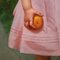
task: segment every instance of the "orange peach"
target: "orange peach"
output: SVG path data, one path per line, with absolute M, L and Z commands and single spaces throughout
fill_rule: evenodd
M 36 14 L 33 16 L 32 25 L 30 24 L 30 20 L 26 20 L 24 21 L 25 23 L 24 22 L 25 27 L 26 27 L 31 30 L 35 30 L 34 31 L 42 29 L 44 23 L 43 20 L 43 16 L 41 16 L 37 14 Z
M 36 28 L 36 29 L 44 27 L 43 26 L 43 16 L 35 15 L 33 19 L 33 23 Z

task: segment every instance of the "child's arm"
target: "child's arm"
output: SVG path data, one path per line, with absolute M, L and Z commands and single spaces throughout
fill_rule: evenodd
M 20 0 L 22 1 L 22 5 L 24 10 L 25 11 L 31 8 L 32 8 L 31 0 Z
M 34 29 L 35 27 L 33 24 L 33 16 L 36 14 L 42 16 L 41 12 L 37 11 L 32 7 L 32 3 L 31 0 L 21 0 L 22 2 L 22 4 L 24 12 L 24 16 L 25 26 L 32 26 Z

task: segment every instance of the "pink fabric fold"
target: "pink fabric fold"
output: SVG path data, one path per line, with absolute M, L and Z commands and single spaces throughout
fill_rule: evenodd
M 41 32 L 40 30 L 38 33 L 35 33 L 31 31 L 24 26 L 24 12 L 22 6 L 21 0 L 19 0 L 15 8 L 13 13 L 14 17 L 12 25 L 10 32 L 9 38 L 8 45 L 10 48 L 14 48 L 20 51 L 20 53 L 31 54 L 41 55 L 50 56 L 60 56 L 60 7 L 59 9 L 60 4 L 60 0 L 32 0 L 32 2 L 33 8 L 40 12 L 42 12 L 44 14 L 43 18 L 44 22 L 44 26 Z

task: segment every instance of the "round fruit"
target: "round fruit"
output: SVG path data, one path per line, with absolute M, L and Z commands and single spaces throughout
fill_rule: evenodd
M 38 31 L 39 30 L 40 31 L 43 27 L 44 22 L 43 21 L 43 16 L 41 16 L 37 14 L 36 14 L 33 16 L 32 25 L 30 24 L 30 20 L 24 20 L 24 23 L 25 27 L 32 31 Z
M 43 17 L 38 15 L 34 15 L 33 19 L 33 23 L 35 27 L 35 29 L 41 29 L 43 26 Z

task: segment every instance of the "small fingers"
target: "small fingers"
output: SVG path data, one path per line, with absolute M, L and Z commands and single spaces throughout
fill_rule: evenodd
M 33 12 L 41 16 L 44 16 L 42 12 L 36 11 Z

